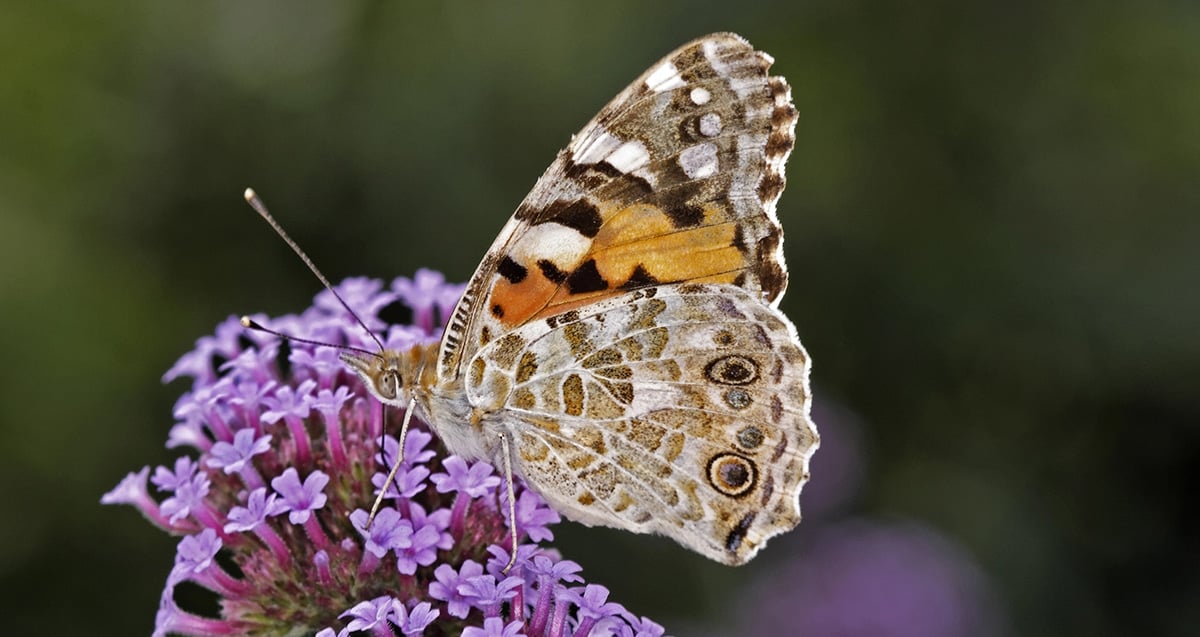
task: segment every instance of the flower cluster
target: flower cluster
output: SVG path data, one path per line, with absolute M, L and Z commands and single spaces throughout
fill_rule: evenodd
M 507 490 L 491 466 L 447 455 L 424 424 L 414 419 L 404 443 L 403 464 L 386 493 L 388 503 L 368 527 L 366 510 L 400 449 L 398 441 L 384 432 L 398 430 L 402 412 L 383 408 L 340 363 L 337 350 L 247 331 L 231 316 L 166 373 L 165 381 L 190 376 L 194 385 L 177 402 L 167 447 L 195 449 L 199 457 L 182 456 L 170 467 L 145 468 L 126 477 L 101 502 L 131 504 L 160 529 L 182 536 L 160 603 L 154 635 L 218 635 L 316 633 L 322 637 L 364 632 L 374 635 L 462 634 L 467 636 L 662 635 L 662 627 L 611 602 L 606 588 L 581 581 L 579 566 L 538 543 L 550 540 L 559 517 L 539 496 L 517 484 L 514 521 L 521 539 L 513 569 L 505 572 L 510 556 Z M 412 279 L 398 278 L 386 289 L 382 281 L 363 278 L 345 280 L 336 290 L 389 348 L 402 349 L 433 340 L 463 289 L 424 269 Z M 331 292 L 323 291 L 303 314 L 278 318 L 252 317 L 260 324 L 293 337 L 343 346 L 372 347 L 373 342 Z M 209 590 L 219 598 L 220 617 L 205 616 L 179 607 L 174 590 L 185 583 Z M 410 324 L 386 326 L 382 318 L 405 307 L 413 313 Z M 150 483 L 164 496 L 152 496 Z

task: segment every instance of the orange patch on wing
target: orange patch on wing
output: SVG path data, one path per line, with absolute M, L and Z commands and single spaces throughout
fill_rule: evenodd
M 658 206 L 642 203 L 620 208 L 611 207 L 600 209 L 604 222 L 590 249 L 573 264 L 558 264 L 566 274 L 590 260 L 594 260 L 597 271 L 606 284 L 606 288 L 584 293 L 572 293 L 566 284 L 557 284 L 546 278 L 539 268 L 523 263 L 529 274 L 518 284 L 498 276 L 489 301 L 489 310 L 498 305 L 504 313 L 496 319 L 504 326 L 511 329 L 533 320 L 549 317 L 624 293 L 621 287 L 637 274 L 664 284 L 685 282 L 732 283 L 739 273 L 747 269 L 746 255 L 733 243 L 738 223 L 730 219 L 726 209 L 712 202 L 704 205 L 702 221 L 694 227 L 678 229 L 667 214 Z
M 744 255 L 732 244 L 736 228 L 734 222 L 726 222 L 722 224 L 675 231 L 669 234 L 654 236 L 596 250 L 592 253 L 602 276 L 618 285 L 627 280 L 639 265 L 648 274 L 663 283 L 688 281 L 744 268 Z
M 710 202 L 703 207 L 701 220 L 694 227 L 677 228 L 667 213 L 656 205 L 638 204 L 617 210 L 605 211 L 606 221 L 586 258 L 594 258 L 599 272 L 612 288 L 618 288 L 630 280 L 640 268 L 640 276 L 647 276 L 661 283 L 696 281 L 730 273 L 729 280 L 746 267 L 745 256 L 733 243 L 738 224 L 731 220 L 725 208 Z M 568 300 L 566 290 L 559 290 L 550 305 Z M 591 297 L 612 295 L 614 291 L 602 291 Z
M 669 219 L 658 206 L 651 204 L 635 204 L 621 209 L 602 208 L 601 213 L 605 221 L 593 241 L 593 245 L 600 248 L 635 241 L 639 239 L 653 237 L 669 233 L 675 229 Z
M 519 283 L 515 283 L 495 274 L 495 283 L 489 299 L 489 305 L 486 311 L 490 313 L 505 327 L 511 329 L 524 324 L 535 317 L 544 309 L 558 286 L 547 279 L 535 269 L 530 269 L 527 276 Z M 498 306 L 502 314 L 497 315 L 494 309 Z

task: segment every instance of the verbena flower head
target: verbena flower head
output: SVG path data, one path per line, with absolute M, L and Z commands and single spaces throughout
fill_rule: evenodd
M 232 316 L 167 371 L 165 382 L 190 376 L 193 386 L 178 400 L 167 446 L 196 451 L 171 465 L 131 473 L 100 501 L 133 505 L 162 530 L 182 537 L 156 616 L 155 635 L 263 635 L 316 633 L 322 637 L 367 633 L 374 635 L 452 634 L 505 636 L 663 635 L 663 628 L 607 600 L 608 589 L 581 581 L 578 565 L 537 543 L 550 540 L 559 517 L 538 495 L 517 484 L 516 522 L 521 540 L 514 567 L 506 574 L 510 545 L 505 484 L 489 464 L 448 456 L 424 424 L 414 419 L 404 444 L 403 464 L 388 490 L 385 505 L 369 527 L 367 510 L 398 452 L 399 442 L 385 432 L 398 432 L 403 413 L 373 401 L 355 375 L 341 365 L 336 351 L 245 330 Z M 424 269 L 411 280 L 401 277 L 386 288 L 381 280 L 359 278 L 343 281 L 336 290 L 389 347 L 400 348 L 433 341 L 463 289 Z M 327 290 L 316 297 L 314 306 L 297 316 L 253 317 L 259 324 L 295 337 L 369 349 L 376 344 Z M 219 598 L 219 617 L 204 616 L 177 606 L 175 588 L 186 583 L 206 588 Z M 379 315 L 406 306 L 415 318 L 411 324 L 387 326 Z

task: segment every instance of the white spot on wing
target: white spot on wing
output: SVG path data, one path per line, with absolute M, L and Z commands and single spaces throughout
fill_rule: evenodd
M 704 143 L 687 148 L 680 153 L 678 160 L 679 164 L 687 176 L 692 179 L 700 179 L 708 177 L 716 173 L 719 167 L 716 144 Z
M 714 137 L 720 134 L 722 127 L 721 119 L 719 115 L 715 113 L 708 113 L 700 117 L 699 124 L 699 132 L 706 137 Z
M 589 165 L 602 161 L 621 145 L 621 140 L 602 127 L 598 127 L 593 134 L 586 138 L 581 138 L 572 143 L 571 149 L 574 161 L 578 164 Z
M 690 94 L 690 98 L 693 103 L 697 105 L 703 105 L 709 102 L 711 98 L 710 92 L 706 89 L 702 87 L 697 87 L 692 90 Z
M 745 56 L 739 56 L 731 63 L 723 61 L 719 43 L 714 40 L 704 41 L 702 46 L 704 54 L 710 65 L 721 77 L 725 78 L 740 100 L 745 100 L 756 91 L 761 89 L 764 82 L 763 79 L 754 74 L 744 75 L 738 74 L 750 72 L 745 65 Z M 769 66 L 769 56 L 757 52 L 753 55 L 760 55 Z
M 671 61 L 665 61 L 652 71 L 645 81 L 647 88 L 655 92 L 660 92 L 685 86 L 685 83 L 679 74 L 679 71 Z
M 650 159 L 647 149 L 640 141 L 632 140 L 623 144 L 607 157 L 606 161 L 619 171 L 627 174 L 645 165 Z
M 657 176 L 651 171 L 643 167 L 633 172 L 632 174 L 644 180 L 649 186 L 651 188 L 657 187 Z
M 520 263 L 532 264 L 542 259 L 547 259 L 564 271 L 569 271 L 575 268 L 591 246 L 591 240 L 580 234 L 577 230 L 555 223 L 543 223 L 528 228 L 512 248 L 512 257 Z

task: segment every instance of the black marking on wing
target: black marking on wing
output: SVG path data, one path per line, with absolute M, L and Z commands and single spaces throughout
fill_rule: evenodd
M 518 263 L 508 256 L 505 256 L 500 262 L 497 268 L 497 272 L 513 284 L 517 284 L 523 281 L 527 277 L 528 273 L 527 268 Z
M 622 289 L 628 290 L 655 285 L 662 283 L 648 272 L 645 269 L 642 264 L 638 264 L 635 268 L 633 272 L 625 282 L 619 286 Z
M 575 294 L 599 291 L 607 289 L 608 284 L 599 273 L 595 259 L 589 259 L 578 267 L 567 277 L 566 282 L 570 293 Z
M 546 279 L 554 283 L 559 284 L 563 283 L 567 278 L 567 273 L 563 271 L 551 261 L 545 259 L 541 259 L 537 263 L 538 268 Z
M 734 554 L 740 547 L 748 531 L 750 526 L 757 514 L 753 511 L 745 515 L 731 530 L 727 536 L 724 548 Z
M 575 230 L 585 237 L 594 238 L 598 233 L 603 222 L 598 208 L 584 198 L 571 201 L 557 200 L 539 214 L 535 215 L 534 222 L 538 224 L 553 222 Z

